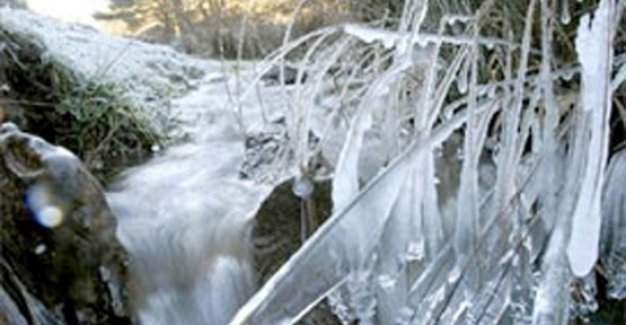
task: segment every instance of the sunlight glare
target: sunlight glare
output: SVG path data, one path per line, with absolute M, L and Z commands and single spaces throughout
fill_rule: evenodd
M 99 28 L 102 26 L 92 17 L 95 12 L 106 10 L 110 4 L 110 0 L 65 0 L 61 1 L 45 0 L 27 0 L 28 7 L 34 12 L 68 22 L 75 22 L 84 24 Z

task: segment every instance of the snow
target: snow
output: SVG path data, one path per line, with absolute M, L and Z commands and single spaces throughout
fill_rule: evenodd
M 44 58 L 51 61 L 57 61 L 64 67 L 86 80 L 95 80 L 99 82 L 116 84 L 124 89 L 131 103 L 144 110 L 160 128 L 164 128 L 164 115 L 171 99 L 179 96 L 198 86 L 206 78 L 214 77 L 213 73 L 220 71 L 220 63 L 198 59 L 181 54 L 166 46 L 152 45 L 133 40 L 104 35 L 91 27 L 61 22 L 52 18 L 39 16 L 24 10 L 14 10 L 0 7 L 1 28 L 10 34 L 15 35 L 32 42 L 44 50 Z

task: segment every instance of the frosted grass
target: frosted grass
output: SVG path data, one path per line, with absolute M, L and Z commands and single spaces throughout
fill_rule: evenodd
M 592 312 L 597 308 L 589 274 L 599 263 L 612 265 L 609 279 L 614 297 L 623 297 L 623 264 L 617 255 L 621 242 L 617 240 L 618 232 L 599 227 L 602 222 L 622 225 L 618 198 L 623 193 L 615 187 L 603 187 L 609 147 L 608 138 L 611 95 L 624 81 L 621 49 L 612 47 L 623 5 L 606 0 L 584 18 L 576 15 L 566 0 L 555 9 L 545 0 L 529 1 L 521 33 L 517 36 L 509 26 L 494 32 L 483 25 L 499 2 L 487 1 L 474 11 L 450 12 L 439 17 L 439 24 L 432 25 L 433 4 L 425 1 L 407 1 L 397 25 L 378 22 L 337 26 L 288 42 L 267 61 L 267 65 L 291 65 L 294 50 L 305 46 L 304 59 L 296 62 L 301 76 L 312 76 L 309 80 L 281 86 L 286 89 L 283 110 L 288 122 L 285 126 L 298 166 L 310 166 L 310 160 L 320 153 L 331 164 L 334 214 L 239 312 L 230 324 L 260 324 L 295 323 L 326 297 L 341 321 L 367 324 L 493 324 L 511 321 L 522 324 L 566 324 L 575 313 Z M 555 46 L 558 24 L 576 24 L 577 61 L 556 66 Z M 570 286 L 582 278 L 585 301 L 572 300 Z M 611 221 L 601 220 L 609 208 Z M 494 74 L 485 76 L 488 63 Z M 612 198 L 609 204 L 602 200 L 602 195 Z M 539 40 L 533 28 L 540 28 Z

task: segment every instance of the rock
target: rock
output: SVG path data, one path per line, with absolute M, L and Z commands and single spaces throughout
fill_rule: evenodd
M 293 192 L 293 185 L 291 180 L 277 186 L 262 205 L 257 214 L 255 227 L 253 233 L 253 238 L 256 248 L 255 261 L 260 283 L 262 286 L 302 245 L 301 236 L 300 214 L 303 203 Z M 315 188 L 311 196 L 314 204 L 315 218 L 321 222 L 325 221 L 330 215 L 332 211 L 331 192 L 331 187 L 329 182 L 315 184 Z M 327 303 L 323 301 L 306 315 L 298 324 L 313 325 L 327 325 L 340 324 L 338 320 L 332 313 Z
M 35 311 L 39 309 L 31 295 L 54 317 L 67 324 L 131 324 L 126 309 L 126 274 L 127 254 L 118 241 L 116 235 L 116 222 L 105 200 L 102 188 L 95 179 L 84 167 L 78 158 L 65 149 L 51 144 L 36 136 L 19 131 L 13 124 L 5 123 L 0 128 L 0 186 L 3 190 L 0 194 L 0 240 L 3 277 L 11 276 L 12 284 L 3 281 L 0 285 L 0 301 L 8 295 L 27 321 Z M 0 311 L 11 304 L 1 303 Z

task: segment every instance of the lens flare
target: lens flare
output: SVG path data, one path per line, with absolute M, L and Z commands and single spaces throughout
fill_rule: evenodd
M 54 203 L 53 195 L 48 186 L 36 184 L 29 188 L 26 199 L 27 207 L 40 225 L 49 228 L 54 228 L 59 226 L 63 223 L 64 217 L 63 209 L 59 205 Z
M 62 210 L 57 207 L 53 206 L 47 206 L 39 211 L 37 220 L 44 226 L 49 228 L 53 228 L 58 227 L 62 223 L 63 219 L 63 214 Z

